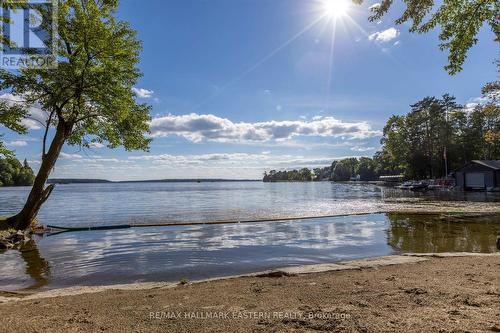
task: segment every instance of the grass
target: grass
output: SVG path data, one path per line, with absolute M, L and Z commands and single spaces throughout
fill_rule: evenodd
M 7 226 L 2 226 L 2 222 L 3 224 L 7 219 L 7 217 L 1 216 L 0 217 L 0 237 L 7 237 L 17 232 L 18 231 L 12 228 L 7 228 Z
M 185 285 L 189 283 L 189 280 L 186 278 L 181 278 L 179 283 L 182 285 Z

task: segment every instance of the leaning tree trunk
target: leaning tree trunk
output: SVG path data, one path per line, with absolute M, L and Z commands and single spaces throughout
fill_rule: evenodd
M 54 138 L 46 155 L 42 157 L 41 165 L 34 182 L 33 186 L 26 202 L 22 210 L 18 214 L 7 219 L 8 224 L 18 230 L 24 230 L 28 228 L 37 215 L 39 210 L 44 202 L 47 200 L 54 188 L 54 185 L 44 186 L 58 158 L 65 141 L 70 130 L 66 123 L 59 121 Z

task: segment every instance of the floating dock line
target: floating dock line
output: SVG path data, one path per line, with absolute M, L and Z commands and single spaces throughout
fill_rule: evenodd
M 449 215 L 454 213 L 433 212 L 405 211 L 392 211 L 382 211 L 355 213 L 325 215 L 294 217 L 268 218 L 241 220 L 197 221 L 184 221 L 155 223 L 143 223 L 102 226 L 70 227 L 50 225 L 45 226 L 49 229 L 53 229 L 52 234 L 62 233 L 76 231 L 87 231 L 110 230 L 136 228 L 159 227 L 193 226 L 208 225 L 236 224 L 249 223 L 280 222 L 326 218 L 331 218 L 351 216 L 360 216 L 374 214 L 384 214 L 423 215 L 437 215 L 444 214 Z M 486 212 L 484 213 L 477 213 L 480 215 L 474 217 L 481 217 L 498 216 L 500 212 Z M 456 212 L 456 214 L 464 214 L 460 212 Z
M 50 225 L 47 225 L 47 228 L 54 229 L 56 229 L 66 231 L 81 231 L 100 230 L 104 230 L 123 229 L 130 228 L 133 226 L 129 225 L 120 225 L 102 226 L 98 226 L 78 227 L 66 227 Z
M 330 218 L 350 216 L 358 216 L 372 214 L 379 214 L 383 212 L 371 212 L 367 213 L 357 213 L 347 214 L 325 215 L 315 216 L 295 217 L 269 218 L 242 220 L 232 220 L 210 221 L 193 221 L 161 223 L 140 224 L 142 223 L 134 224 L 126 224 L 120 225 L 100 226 L 76 227 L 68 227 L 51 225 L 47 225 L 47 228 L 61 230 L 58 232 L 83 231 L 110 230 L 134 228 L 159 227 L 193 226 L 204 225 L 238 224 L 245 223 L 279 222 L 284 222 L 296 220 L 305 220 L 325 218 Z

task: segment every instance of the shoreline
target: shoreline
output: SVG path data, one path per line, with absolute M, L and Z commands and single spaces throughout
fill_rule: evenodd
M 462 252 L 442 252 L 440 253 L 415 253 L 397 254 L 385 256 L 366 257 L 359 259 L 327 263 L 290 266 L 244 274 L 223 276 L 190 281 L 187 283 L 191 285 L 217 281 L 250 278 L 281 277 L 354 270 L 370 269 L 398 265 L 405 265 L 430 260 L 433 258 L 453 258 L 476 257 L 498 257 L 500 260 L 500 252 L 488 253 Z M 6 291 L 0 290 L 0 305 L 7 303 L 31 300 L 36 300 L 57 297 L 61 297 L 74 296 L 99 293 L 114 290 L 125 291 L 161 289 L 169 289 L 184 285 L 179 282 L 162 282 L 142 282 L 121 284 L 80 286 L 56 288 L 40 291 L 29 292 L 21 291 Z
M 68 289 L 61 289 L 51 295 L 40 293 L 45 297 L 31 297 L 0 303 L 0 327 L 15 327 L 17 332 L 65 332 L 69 331 L 142 332 L 202 332 L 225 331 L 252 332 L 308 332 L 312 331 L 345 332 L 359 331 L 374 332 L 459 332 L 474 331 L 497 332 L 500 328 L 500 301 L 499 252 L 491 254 L 453 253 L 413 254 L 382 257 L 337 263 L 287 268 L 241 276 L 204 280 L 186 284 L 142 284 L 110 286 L 81 293 L 68 294 Z M 230 317 L 222 319 L 222 313 Z

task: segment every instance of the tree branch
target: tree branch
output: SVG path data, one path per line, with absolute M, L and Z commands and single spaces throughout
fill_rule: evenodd
M 46 153 L 46 143 L 49 127 L 50 129 L 50 124 L 51 124 L 54 113 L 54 109 L 50 114 L 48 119 L 47 120 L 45 128 L 45 130 L 43 138 L 43 144 L 42 161 L 45 157 Z

